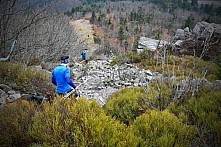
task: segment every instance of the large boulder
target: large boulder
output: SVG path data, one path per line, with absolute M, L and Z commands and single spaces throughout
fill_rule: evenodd
M 176 31 L 175 38 L 177 40 L 181 39 L 182 40 L 189 38 L 191 35 L 191 31 L 190 33 L 189 27 L 184 28 L 186 29 L 179 29 Z
M 146 50 L 155 51 L 156 49 L 161 47 L 167 44 L 169 42 L 161 40 L 157 40 L 145 37 L 141 37 L 138 43 L 138 53 L 142 51 L 142 50 Z
M 210 23 L 203 21 L 199 22 L 195 25 L 195 26 L 193 30 L 193 33 L 196 35 L 197 39 L 202 38 L 207 38 L 212 36 L 213 35 L 219 37 L 221 37 L 221 24 Z

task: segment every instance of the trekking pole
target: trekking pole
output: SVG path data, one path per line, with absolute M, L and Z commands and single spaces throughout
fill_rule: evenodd
M 85 84 L 85 82 L 89 81 L 87 80 L 94 78 L 92 77 L 91 77 L 87 79 L 81 83 L 74 89 L 72 87 L 72 90 L 68 93 L 63 96 L 64 99 L 68 98 L 68 97 L 74 93 L 76 93 L 77 94 L 78 92 L 80 97 L 80 91 L 78 90 L 81 85 Z
M 64 99 L 68 98 L 68 97 L 74 93 L 74 94 L 76 94 L 73 96 L 77 97 L 78 95 L 79 94 L 76 93 L 80 93 L 78 89 L 78 87 L 82 84 L 78 85 L 75 89 L 73 87 L 72 90 L 63 96 Z M 76 95 L 77 94 L 77 96 L 75 96 Z

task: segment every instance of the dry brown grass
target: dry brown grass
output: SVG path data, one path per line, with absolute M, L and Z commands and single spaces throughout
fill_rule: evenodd
M 98 25 L 93 25 L 94 34 L 93 32 L 94 35 L 99 37 L 102 38 L 105 36 L 104 32 L 101 27 L 97 26 Z

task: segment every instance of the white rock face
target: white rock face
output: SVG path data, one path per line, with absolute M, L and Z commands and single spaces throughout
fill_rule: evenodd
M 138 43 L 139 43 L 138 46 L 138 53 L 141 52 L 141 51 L 146 49 L 147 50 L 154 51 L 158 48 L 156 47 L 161 47 L 167 44 L 169 42 L 161 40 L 157 40 L 150 38 L 145 37 L 141 37 Z

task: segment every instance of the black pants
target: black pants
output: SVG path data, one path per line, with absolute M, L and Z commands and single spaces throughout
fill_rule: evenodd
M 63 93 L 58 93 L 59 96 L 64 96 L 65 93 L 68 93 L 72 91 L 73 89 L 70 90 L 70 91 Z

